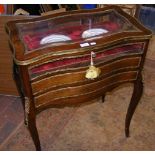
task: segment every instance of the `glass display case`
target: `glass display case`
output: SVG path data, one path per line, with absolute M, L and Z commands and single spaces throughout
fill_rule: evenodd
M 30 132 L 37 150 L 41 150 L 40 142 L 36 125 L 36 115 L 43 110 L 50 107 L 59 107 L 77 105 L 89 101 L 98 97 L 102 97 L 103 102 L 106 92 L 110 91 L 120 85 L 129 82 L 134 84 L 134 89 L 130 103 L 127 112 L 125 123 L 125 133 L 128 138 L 129 134 L 129 127 L 131 119 L 142 94 L 143 87 L 142 80 L 142 70 L 149 41 L 151 37 L 151 32 L 144 27 L 133 17 L 129 15 L 116 6 L 109 6 L 101 9 L 71 11 L 25 20 L 11 21 L 6 24 L 6 28 L 10 39 L 10 44 L 13 50 L 14 74 L 15 80 L 22 98 L 25 114 L 25 122 Z
M 125 18 L 115 11 L 113 10 L 109 10 L 111 11 L 96 13 L 82 13 L 82 15 L 78 14 L 73 15 L 72 17 L 68 18 L 69 15 L 57 17 L 58 18 L 42 20 L 35 22 L 27 23 L 17 23 L 16 26 L 17 26 L 21 41 L 23 42 L 25 48 L 25 52 L 38 49 L 41 48 L 45 48 L 48 46 L 52 47 L 55 46 L 67 45 L 75 43 L 79 43 L 90 41 L 112 35 L 123 32 L 134 31 L 132 32 L 140 31 Z

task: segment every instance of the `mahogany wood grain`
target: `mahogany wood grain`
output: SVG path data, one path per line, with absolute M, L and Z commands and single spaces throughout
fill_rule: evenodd
M 83 67 L 82 71 L 72 72 L 70 73 L 58 74 L 54 76 L 50 76 L 38 81 L 34 82 L 32 82 L 32 89 L 34 94 L 40 91 L 43 91 L 44 89 L 48 90 L 50 88 L 55 88 L 55 87 L 67 84 L 72 84 L 77 83 L 81 81 L 91 81 L 85 78 L 86 69 L 88 67 L 84 68 Z M 129 58 L 125 58 L 121 60 L 115 61 L 114 62 L 103 66 L 103 68 L 100 64 L 98 67 L 100 67 L 101 71 L 101 73 L 100 77 L 105 75 L 113 71 L 122 69 L 123 68 L 138 68 L 140 63 L 140 57 L 133 57 Z

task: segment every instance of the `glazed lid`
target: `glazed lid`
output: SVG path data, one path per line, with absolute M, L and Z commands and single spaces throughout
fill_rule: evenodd
M 95 49 L 100 47 L 109 46 L 113 44 L 117 44 L 131 40 L 142 40 L 151 38 L 152 33 L 141 24 L 133 17 L 129 15 L 116 6 L 110 6 L 98 9 L 86 10 L 68 11 L 36 18 L 20 20 L 10 21 L 6 24 L 6 28 L 9 33 L 10 37 L 10 42 L 13 47 L 14 51 L 14 58 L 19 61 L 23 61 L 28 60 L 33 58 L 42 57 L 49 55 L 56 55 L 69 54 L 70 52 L 74 53 Z
M 106 37 L 110 35 L 116 34 L 122 32 L 131 32 L 139 31 L 139 29 L 137 28 L 115 10 L 110 10 L 106 12 L 87 13 L 77 14 L 70 16 L 68 15 L 64 16 L 60 16 L 53 18 L 46 19 L 40 20 L 33 22 L 18 23 L 16 24 L 20 38 L 20 39 L 23 43 L 25 47 L 25 51 L 29 51 L 34 50 L 41 48 L 57 46 L 66 45 L 77 43 L 82 47 L 86 47 L 88 45 L 87 42 L 94 42 L 94 40 Z

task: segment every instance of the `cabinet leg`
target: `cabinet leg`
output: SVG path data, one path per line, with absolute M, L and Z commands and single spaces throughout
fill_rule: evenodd
M 28 128 L 34 143 L 37 151 L 41 151 L 41 149 L 39 137 L 38 132 L 36 127 L 36 123 L 35 120 L 29 120 L 29 122 L 27 126 Z
M 131 99 L 128 109 L 125 122 L 125 133 L 126 137 L 129 137 L 129 129 L 131 120 L 137 106 L 142 95 L 143 91 L 142 75 L 140 75 L 136 82 L 135 81 L 133 93 Z
M 39 137 L 38 132 L 36 126 L 36 118 L 35 111 L 31 109 L 33 108 L 30 107 L 30 102 L 28 98 L 26 96 L 25 98 L 25 123 L 30 133 L 34 143 L 37 151 L 40 151 L 41 149 Z
M 105 100 L 105 95 L 102 95 L 102 102 L 106 101 Z

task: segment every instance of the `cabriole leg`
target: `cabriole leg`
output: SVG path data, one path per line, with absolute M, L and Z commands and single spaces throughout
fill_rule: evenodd
M 102 95 L 102 99 L 101 97 L 103 103 L 105 100 L 105 95 Z
M 30 109 L 30 103 L 28 99 L 29 98 L 25 98 L 25 124 L 27 127 L 30 133 L 34 143 L 37 151 L 41 151 L 41 149 L 39 137 L 38 132 L 36 126 L 36 117 L 32 111 Z
M 125 131 L 126 137 L 129 137 L 129 129 L 131 120 L 137 106 L 139 102 L 143 92 L 143 85 L 142 80 L 142 76 L 141 73 L 134 85 L 134 88 L 130 103 L 128 109 L 125 122 Z

